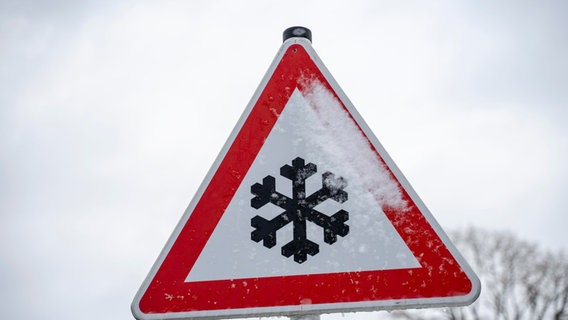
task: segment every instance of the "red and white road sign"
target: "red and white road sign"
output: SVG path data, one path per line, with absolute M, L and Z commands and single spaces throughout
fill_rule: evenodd
M 480 292 L 479 280 L 458 252 L 317 56 L 306 38 L 291 38 L 285 41 L 258 89 L 133 301 L 132 310 L 137 319 L 168 319 L 280 315 L 435 306 L 453 306 L 471 304 Z

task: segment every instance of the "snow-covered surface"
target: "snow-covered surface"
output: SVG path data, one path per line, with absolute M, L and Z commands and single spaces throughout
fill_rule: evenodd
M 405 206 L 396 183 L 390 177 L 354 121 L 329 91 L 315 81 L 303 95 L 299 90 L 295 90 L 216 228 L 185 281 L 252 278 L 274 276 L 407 268 L 415 268 L 420 266 L 382 211 L 381 205 L 400 207 Z M 322 187 L 321 174 L 327 170 L 347 180 L 348 201 L 342 204 L 330 199 L 314 208 L 330 216 L 341 209 L 348 211 L 350 232 L 344 237 L 339 237 L 336 243 L 330 245 L 323 242 L 323 232 L 321 228 L 308 222 L 307 238 L 319 244 L 320 252 L 301 264 L 281 255 L 280 248 L 292 239 L 292 223 L 277 232 L 277 245 L 270 249 L 249 239 L 253 229 L 250 224 L 251 218 L 258 215 L 270 220 L 283 211 L 272 203 L 257 210 L 251 207 L 251 186 L 269 175 L 276 177 L 276 191 L 291 197 L 291 181 L 280 176 L 280 167 L 289 163 L 298 156 L 317 165 L 317 173 L 306 180 L 306 194 L 310 195 Z
M 368 195 L 370 191 L 375 198 L 364 205 L 376 206 L 378 202 L 381 206 L 385 205 L 403 210 L 406 204 L 402 199 L 401 193 L 397 183 L 393 180 L 373 149 L 370 143 L 336 97 L 322 84 L 317 81 L 308 82 L 305 98 L 310 107 L 304 110 L 317 125 L 305 126 L 299 126 L 299 137 L 309 137 L 311 145 L 306 150 L 309 156 L 317 162 L 333 167 L 341 167 L 343 170 L 342 174 L 350 181 L 356 181 L 352 192 Z

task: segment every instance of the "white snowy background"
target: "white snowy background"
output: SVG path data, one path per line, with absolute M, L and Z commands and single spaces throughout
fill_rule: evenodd
M 283 29 L 299 24 L 312 29 L 316 51 L 441 225 L 448 230 L 470 225 L 497 230 L 510 230 L 521 237 L 551 249 L 568 249 L 568 193 L 568 2 L 564 1 L 338 1 L 76 1 L 2 0 L 0 6 L 0 316 L 6 319 L 131 319 L 130 302 L 182 214 L 278 50 Z M 373 318 L 371 313 L 345 315 L 353 319 Z

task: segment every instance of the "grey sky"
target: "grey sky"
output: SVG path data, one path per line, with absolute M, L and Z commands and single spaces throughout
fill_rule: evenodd
M 564 1 L 451 1 L 434 3 L 387 1 L 342 1 L 272 3 L 260 1 L 246 3 L 220 2 L 150 1 L 84 2 L 0 1 L 0 282 L 0 307 L 5 318 L 32 319 L 128 319 L 131 300 L 257 86 L 281 43 L 281 32 L 291 25 L 305 25 L 313 31 L 316 51 L 444 229 L 451 229 L 472 224 L 493 229 L 507 229 L 549 248 L 567 248 L 566 216 L 568 179 L 568 130 L 565 124 L 568 119 L 568 4 Z

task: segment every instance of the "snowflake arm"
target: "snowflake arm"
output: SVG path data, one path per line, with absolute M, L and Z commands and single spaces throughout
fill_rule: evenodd
M 263 241 L 263 245 L 268 248 L 271 248 L 276 245 L 276 231 L 277 231 L 286 225 L 291 222 L 291 220 L 288 215 L 288 212 L 285 212 L 270 220 L 265 219 L 257 215 L 251 219 L 251 226 L 256 229 L 251 233 L 251 240 L 258 242 Z
M 251 206 L 256 209 L 258 209 L 270 202 L 284 209 L 288 210 L 293 204 L 291 199 L 280 193 L 275 190 L 275 177 L 268 175 L 263 180 L 263 184 L 257 183 L 251 186 L 251 193 L 255 195 L 251 200 Z
M 310 212 L 308 220 L 312 222 L 323 228 L 324 234 L 324 242 L 331 244 L 335 243 L 337 240 L 337 235 L 341 236 L 343 237 L 349 233 L 349 226 L 344 223 L 349 219 L 348 212 L 344 210 L 340 210 L 330 217 L 324 214 L 312 209 Z
M 275 178 L 269 175 L 263 179 L 263 184 L 257 183 L 251 186 L 251 192 L 256 196 L 251 199 L 251 206 L 256 209 L 258 209 L 270 202 L 282 208 L 286 209 L 286 211 L 270 220 L 265 219 L 257 215 L 251 219 L 251 226 L 256 229 L 251 234 L 251 240 L 258 242 L 263 241 L 263 245 L 268 248 L 271 248 L 276 245 L 276 231 L 283 227 L 291 221 L 289 214 L 290 210 L 288 210 L 293 204 L 291 199 L 280 193 L 275 191 Z
M 348 194 L 343 189 L 347 186 L 347 182 L 342 177 L 336 178 L 334 174 L 330 172 L 325 172 L 322 176 L 322 188 L 306 198 L 306 202 L 311 209 L 328 199 L 332 199 L 339 203 L 343 203 L 348 200 Z

